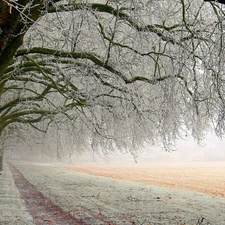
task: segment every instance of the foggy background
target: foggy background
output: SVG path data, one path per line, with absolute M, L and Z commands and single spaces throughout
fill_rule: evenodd
M 222 140 L 213 134 L 207 134 L 205 138 L 199 144 L 189 136 L 183 139 L 177 140 L 176 144 L 171 152 L 166 152 L 162 147 L 146 146 L 140 147 L 135 156 L 128 152 L 129 153 L 122 153 L 118 150 L 111 149 L 111 152 L 104 152 L 104 150 L 97 152 L 91 149 L 91 144 L 87 143 L 82 146 L 81 144 L 73 143 L 72 139 L 68 140 L 68 135 L 66 139 L 64 136 L 56 137 L 58 136 L 43 135 L 35 132 L 35 137 L 33 140 L 27 137 L 28 141 L 20 141 L 12 143 L 11 140 L 5 152 L 5 156 L 8 158 L 12 158 L 25 160 L 57 162 L 68 163 L 121 163 L 129 163 L 133 164 L 137 163 L 160 162 L 216 162 L 225 161 L 225 140 Z
M 165 150 L 159 147 L 147 147 L 138 153 L 137 159 L 137 163 L 156 162 L 195 162 L 199 161 L 200 162 L 204 161 L 208 162 L 225 161 L 225 140 L 222 140 L 212 134 L 208 134 L 206 138 L 201 143 L 197 144 L 194 140 L 190 138 L 177 141 L 177 145 L 174 147 L 174 151 L 169 152 L 165 152 Z M 73 156 L 69 161 L 72 163 L 135 163 L 134 157 L 130 153 L 124 154 L 117 151 L 117 152 L 110 154 L 104 155 L 93 153 L 88 153 L 84 155 L 77 158 Z

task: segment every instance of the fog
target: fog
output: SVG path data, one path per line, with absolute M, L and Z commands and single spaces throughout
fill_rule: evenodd
M 204 161 L 209 162 L 225 161 L 225 140 L 222 140 L 212 134 L 208 134 L 206 138 L 199 143 L 197 143 L 193 139 L 189 138 L 182 140 L 178 140 L 177 144 L 171 152 L 165 152 L 165 150 L 159 147 L 146 147 L 140 151 L 135 158 L 131 153 L 122 153 L 118 151 L 117 152 L 105 155 L 100 153 L 99 154 L 95 153 L 88 153 L 82 156 L 78 157 L 72 157 L 69 161 L 72 163 L 135 163 L 158 162 L 200 162 Z
M 105 154 L 101 152 L 95 152 L 90 148 L 84 148 L 85 153 L 80 155 L 76 153 L 77 147 L 75 144 L 69 147 L 68 143 L 62 142 L 59 146 L 56 140 L 48 140 L 47 143 L 41 143 L 43 144 L 31 142 L 29 145 L 25 144 L 18 144 L 10 145 L 10 148 L 6 149 L 5 156 L 9 158 L 16 158 L 28 160 L 39 160 L 50 161 L 54 162 L 58 160 L 58 161 L 68 163 L 126 163 L 133 164 L 137 163 L 160 162 L 212 162 L 225 161 L 225 140 L 222 140 L 212 134 L 208 134 L 205 139 L 198 143 L 191 138 L 190 137 L 185 139 L 178 140 L 176 145 L 171 152 L 167 152 L 163 149 L 159 147 L 147 146 L 139 149 L 135 155 L 133 155 L 130 153 L 121 153 L 119 150 L 115 151 L 111 151 L 111 153 Z M 60 154 L 58 153 L 62 154 L 60 158 L 56 157 Z M 65 153 L 68 151 L 70 152 L 69 154 Z

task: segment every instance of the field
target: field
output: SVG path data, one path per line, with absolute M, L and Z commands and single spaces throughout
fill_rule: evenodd
M 151 162 L 147 164 L 106 164 L 98 164 L 64 165 L 70 168 L 74 169 L 77 171 L 83 172 L 98 176 L 110 177 L 115 179 L 130 180 L 150 184 L 167 187 L 196 191 L 213 195 L 218 196 L 225 197 L 225 162 L 198 162 L 186 163 L 188 162 L 180 163 L 159 163 Z
M 0 209 L 0 224 L 19 225 L 25 224 L 84 225 L 197 225 L 225 225 L 225 199 L 219 196 L 223 196 L 224 184 L 224 174 L 225 172 L 223 163 L 213 164 L 174 164 L 126 165 L 71 165 L 35 163 L 12 161 L 7 168 L 5 164 L 5 169 L 0 176 L 0 181 L 2 185 L 0 187 L 1 202 Z M 15 191 L 21 194 L 12 195 Z M 20 208 L 14 207 L 15 202 Z M 204 191 L 211 194 L 200 193 Z M 13 185 L 12 179 L 14 179 L 15 185 Z

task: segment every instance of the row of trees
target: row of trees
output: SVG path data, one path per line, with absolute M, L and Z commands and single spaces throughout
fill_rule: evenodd
M 191 0 L 147 1 L 125 0 L 92 2 L 87 0 L 72 1 L 48 0 L 39 1 L 35 0 L 2 0 L 0 4 L 0 135 L 7 134 L 15 130 L 25 129 L 28 125 L 40 131 L 46 132 L 52 124 L 62 124 L 73 127 L 72 134 L 78 143 L 90 143 L 94 149 L 112 150 L 116 148 L 136 154 L 139 145 L 145 143 L 152 145 L 161 143 L 167 150 L 179 136 L 191 134 L 197 141 L 203 137 L 205 132 L 213 128 L 217 135 L 223 136 L 224 132 L 224 35 L 223 22 L 224 13 L 220 4 Z M 4 157 L 2 151 L 0 158 Z

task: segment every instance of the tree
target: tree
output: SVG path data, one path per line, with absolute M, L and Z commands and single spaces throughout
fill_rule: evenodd
M 164 2 L 151 0 L 142 2 L 134 0 L 100 1 L 93 3 L 88 1 L 32 0 L 3 0 L 0 4 L 0 111 L 0 134 L 14 124 L 25 124 L 41 131 L 46 132 L 52 122 L 66 123 L 70 120 L 80 141 L 91 142 L 93 148 L 111 149 L 118 148 L 136 154 L 139 145 L 143 143 L 155 144 L 160 142 L 168 150 L 174 140 L 183 135 L 190 134 L 198 141 L 211 126 L 220 137 L 224 134 L 224 56 L 223 11 L 218 4 L 192 1 L 177 0 Z
M 15 143 L 19 141 L 24 138 L 24 137 L 21 132 L 21 129 L 18 129 L 20 128 L 15 125 L 17 124 L 14 124 L 12 125 L 6 129 L 3 130 L 0 137 L 0 144 L 1 142 L 0 149 L 0 172 L 3 168 L 3 156 L 5 151 L 10 150 L 11 150 Z
M 223 0 L 219 0 L 215 2 L 217 2 L 218 2 L 222 4 L 225 4 L 225 1 Z M 216 1 L 215 0 L 203 0 L 206 1 L 212 2 L 210 1 L 214 2 Z

